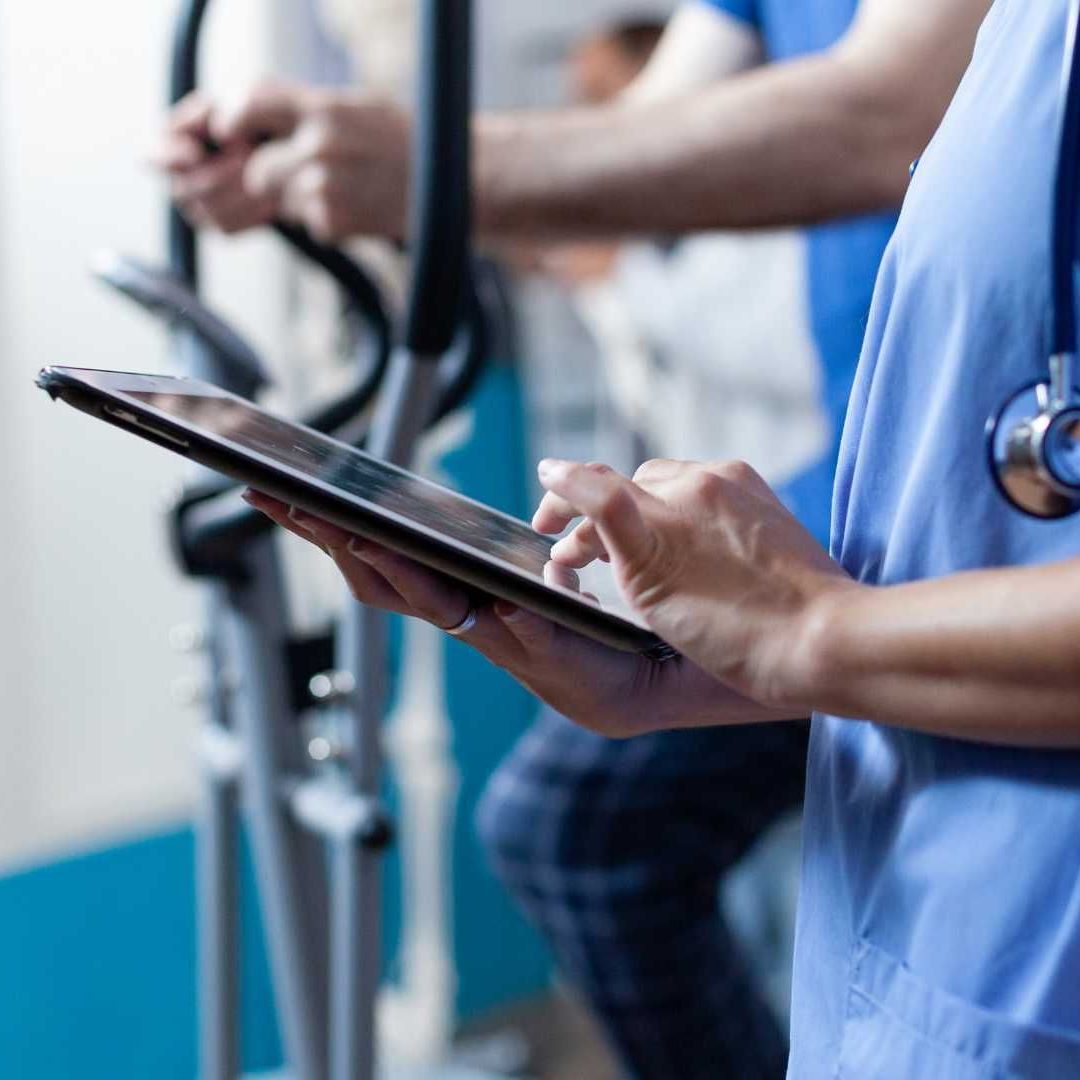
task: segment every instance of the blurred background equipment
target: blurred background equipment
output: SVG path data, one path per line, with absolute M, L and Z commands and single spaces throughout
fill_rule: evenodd
M 189 595 L 174 584 L 150 509 L 160 501 L 161 464 L 128 449 L 116 464 L 130 481 L 121 507 L 95 505 L 92 484 L 75 504 L 68 535 L 83 534 L 78 547 L 7 561 L 28 603 L 18 624 L 4 619 L 5 661 L 21 672 L 26 695 L 25 802 L 15 781 L 5 787 L 10 828 L 3 854 L 33 867 L 5 878 L 0 889 L 20 950 L 1 1032 L 0 1059 L 13 1076 L 190 1076 L 195 1074 L 191 852 L 185 821 L 192 806 L 194 732 L 184 710 L 213 692 L 200 678 L 186 679 L 169 703 L 168 627 L 197 625 Z M 436 636 L 411 680 L 401 666 L 388 741 L 403 778 L 390 796 L 403 812 L 404 836 L 427 836 L 423 853 L 406 843 L 390 880 L 390 986 L 385 1014 L 399 1014 L 397 1043 L 414 1057 L 441 1053 L 457 1020 L 546 985 L 544 956 L 479 865 L 467 820 L 459 825 L 452 814 L 459 785 L 466 803 L 532 708 L 526 696 Z M 133 36 L 120 87 L 90 74 L 116 58 L 104 33 L 99 51 L 85 48 L 93 30 L 73 22 L 71 43 L 56 40 L 55 26 L 4 16 L 3 43 L 19 40 L 22 58 L 69 48 L 83 56 L 85 84 L 118 97 L 99 106 L 104 114 L 125 116 L 124 105 L 151 102 L 142 134 L 127 130 L 88 148 L 74 135 L 67 165 L 18 153 L 21 169 L 5 169 L 6 221 L 29 211 L 50 217 L 33 197 L 40 176 L 91 171 L 81 154 L 129 163 L 161 119 L 156 95 L 133 93 L 131 87 L 159 85 L 168 22 L 140 22 L 141 10 L 125 28 Z M 523 459 L 513 374 L 505 366 L 488 376 L 469 410 L 445 426 L 424 453 L 453 482 L 484 472 L 470 487 L 515 512 L 524 513 Z M 305 409 L 309 379 L 291 380 L 282 344 L 292 337 L 285 313 L 296 271 L 279 251 L 262 244 L 242 262 L 245 244 L 227 247 L 209 242 L 205 289 L 242 326 L 278 380 L 278 395 Z M 87 316 L 103 319 L 100 338 L 47 318 L 52 334 L 5 318 L 12 392 L 4 398 L 16 431 L 27 414 L 17 373 L 46 351 L 108 366 L 152 367 L 162 363 L 155 338 L 129 339 L 143 325 L 125 317 L 110 337 L 110 308 L 86 296 Z M 244 1061 L 251 1068 L 268 1068 L 282 1061 L 249 875 L 243 886 Z M 34 240 L 58 250 L 93 250 L 104 238 L 141 251 L 158 232 L 152 205 L 130 231 L 128 194 L 107 203 L 119 190 L 154 195 L 144 177 L 132 168 L 127 185 L 101 184 L 106 196 L 87 226 L 80 217 Z M 251 81 L 234 55 L 239 49 L 258 67 L 274 56 L 279 11 L 253 6 L 214 17 L 205 58 L 207 69 Z M 20 552 L 54 509 L 51 499 L 20 501 L 22 476 L 8 484 L 12 525 L 6 538 Z M 458 777 L 449 749 L 449 711 L 472 716 L 475 709 L 502 722 L 464 734 L 476 774 Z M 64 595 L 83 589 L 93 575 L 103 587 L 87 604 L 85 634 L 63 618 Z M 432 933 L 437 946 L 469 957 L 458 976 L 452 955 L 443 978 L 415 979 L 417 961 L 430 961 Z M 8 65 L 4 100 L 20 120 L 33 66 Z M 49 94 L 36 88 L 34 127 L 16 130 L 32 151 L 38 125 L 60 130 L 73 125 L 45 112 Z M 29 266 L 22 295 L 3 298 L 29 320 L 56 300 L 29 292 L 36 266 Z M 62 448 L 51 468 L 62 476 L 65 432 L 27 424 L 28 444 Z M 71 658 L 63 679 L 49 679 L 37 660 L 57 649 Z M 303 589 L 298 621 L 314 626 L 325 621 L 312 589 Z M 184 650 L 200 650 L 211 639 L 200 629 L 172 635 Z M 435 691 L 437 709 L 411 699 L 406 689 L 420 684 Z M 228 769 L 228 744 L 206 739 L 210 759 Z M 426 875 L 428 891 L 400 889 L 400 876 Z M 512 960 L 493 967 L 486 951 L 498 939 Z M 456 849 L 460 895 L 441 868 Z M 162 45 L 152 70 L 139 63 L 153 39 Z M 130 527 L 136 551 L 116 541 L 116 530 Z M 71 295 L 83 298 L 82 265 L 76 265 Z M 69 444 L 80 457 L 100 449 L 94 441 Z M 451 899 L 460 912 L 451 927 L 447 919 Z M 37 473 L 46 493 L 49 460 Z M 35 805 L 50 819 L 37 828 Z M 407 722 L 416 715 L 431 731 Z
M 0 966 L 0 1073 L 39 1078 L 187 1078 L 197 1075 L 195 818 L 239 764 L 236 745 L 201 724 L 206 708 L 237 689 L 235 669 L 203 676 L 211 635 L 200 590 L 177 579 L 152 508 L 175 501 L 160 455 L 84 425 L 66 425 L 35 405 L 29 374 L 48 361 L 151 370 L 171 364 L 152 320 L 134 318 L 90 280 L 84 265 L 104 242 L 143 261 L 112 260 L 96 270 L 146 304 L 200 322 L 178 279 L 161 280 L 160 195 L 137 158 L 160 128 L 162 69 L 176 13 L 164 2 L 127 6 L 121 19 L 78 5 L 59 19 L 34 4 L 0 6 L 0 341 L 0 447 L 21 451 L 0 455 L 5 527 L 0 533 L 0 677 L 5 688 L 6 752 L 0 754 L 0 916 L 8 964 Z M 535 702 L 459 644 L 419 626 L 394 627 L 389 644 L 392 677 L 384 740 L 391 776 L 383 794 L 399 822 L 399 849 L 387 859 L 380 1030 L 389 1059 L 420 1066 L 440 1062 L 509 1074 L 602 1078 L 613 1068 L 579 1010 L 552 996 L 549 956 L 488 872 L 473 830 L 473 807 L 488 776 L 535 713 Z M 521 334 L 498 333 L 485 351 L 492 363 L 465 406 L 433 429 L 420 448 L 420 465 L 430 473 L 521 516 L 529 508 L 531 462 L 544 445 L 582 456 L 640 456 L 652 439 L 632 397 L 634 361 L 655 390 L 667 377 L 641 304 L 622 286 L 632 261 L 677 268 L 681 252 L 643 245 L 616 251 L 552 253 L 543 275 L 514 290 Z M 294 415 L 321 415 L 346 396 L 357 406 L 383 346 L 377 317 L 359 318 L 323 269 L 266 234 L 203 241 L 198 294 L 218 320 L 200 323 L 204 337 L 225 330 L 213 347 L 219 369 L 245 375 L 247 393 L 266 381 L 270 401 Z M 199 80 L 226 98 L 270 71 L 327 83 L 351 80 L 403 99 L 413 95 L 418 6 L 407 0 L 236 0 L 209 11 Z M 570 84 L 565 63 L 571 44 L 615 23 L 656 24 L 675 5 L 617 0 L 479 4 L 477 94 L 486 105 L 548 105 L 582 94 L 594 71 L 576 50 Z M 348 742 L 327 718 L 345 684 L 334 676 L 327 629 L 342 607 L 334 575 L 292 546 L 260 543 L 295 587 L 277 597 L 293 634 L 288 683 L 302 724 L 291 736 L 316 773 L 332 773 Z M 235 991 L 227 969 L 203 966 L 205 993 L 232 1000 L 244 1070 L 275 1070 L 286 1061 L 249 841 L 241 831 L 235 885 L 216 877 L 220 903 L 234 886 L 239 914 L 234 932 L 216 925 L 241 960 Z M 746 873 L 747 888 L 728 900 L 765 962 L 779 962 L 777 999 L 782 1003 L 785 918 L 769 905 L 791 862 L 786 853 L 777 868 Z M 408 281 L 399 251 L 362 241 L 348 250 L 377 281 L 388 319 L 401 317 Z M 226 1059 L 233 1051 L 221 1013 L 205 1044 Z M 602 290 L 618 293 L 614 319 L 589 315 Z M 124 474 L 125 492 L 92 481 L 97 469 Z M 70 484 L 70 462 L 92 460 L 85 483 Z M 478 291 L 501 296 L 505 284 L 484 275 Z
M 335 668 L 304 667 L 300 658 L 319 654 L 318 644 L 290 636 L 286 600 L 270 529 L 215 481 L 213 490 L 186 495 L 177 508 L 176 545 L 187 573 L 209 580 L 208 628 L 211 687 L 203 809 L 199 831 L 200 1068 L 207 1076 L 233 1077 L 239 1069 L 235 878 L 238 804 L 246 808 L 276 1001 L 288 1064 L 299 1077 L 367 1080 L 375 1071 L 375 1003 L 381 975 L 381 859 L 393 836 L 393 823 L 381 796 L 381 729 L 387 694 L 386 617 L 349 601 L 326 648 Z M 464 397 L 477 372 L 483 340 L 468 266 L 471 7 L 467 0 L 431 0 L 423 5 L 410 233 L 411 281 L 401 344 L 391 351 L 382 296 L 359 265 L 292 226 L 275 225 L 274 232 L 337 280 L 350 310 L 361 317 L 375 343 L 361 387 L 313 423 L 336 433 L 371 409 L 364 443 L 374 455 L 409 465 L 420 434 Z M 451 1026 L 446 992 L 452 966 L 441 904 L 427 904 L 427 925 L 406 920 L 403 956 L 420 962 L 411 1008 L 415 1014 L 435 989 L 438 1016 L 417 1017 L 430 1045 L 412 1047 L 421 1060 L 445 1052 Z M 196 89 L 199 44 L 207 6 L 205 0 L 192 0 L 181 9 L 172 57 L 171 100 L 175 105 Z M 190 323 L 175 327 L 182 368 L 236 392 L 254 389 Z M 171 271 L 192 290 L 198 286 L 197 236 L 175 208 L 169 214 Z M 296 764 L 304 723 L 308 726 L 307 763 Z M 413 903 L 425 882 L 415 874 L 404 892 Z M 443 814 L 421 835 L 444 839 Z M 463 334 L 462 359 L 455 362 L 451 346 Z M 221 767 L 222 747 L 231 743 L 230 767 Z M 428 850 L 439 860 L 441 843 Z

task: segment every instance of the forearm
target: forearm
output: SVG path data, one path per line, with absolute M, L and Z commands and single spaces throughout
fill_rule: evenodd
M 1080 559 L 1048 566 L 973 572 L 939 580 L 892 587 L 852 587 L 826 599 L 814 615 L 809 649 L 813 705 L 822 711 L 959 738 L 1013 745 L 1080 748 L 1080 609 L 1074 599 L 1080 595 Z
M 680 99 L 660 103 L 480 118 L 477 129 L 477 222 L 481 234 L 493 238 L 525 234 L 557 236 L 640 234 L 805 223 L 897 204 L 907 181 L 906 165 L 930 136 L 930 125 L 913 120 L 904 128 L 908 110 L 895 110 L 832 57 L 822 56 L 750 72 Z
M 490 240 L 527 233 L 557 237 L 669 233 L 706 229 L 805 224 L 898 205 L 906 189 L 908 163 L 923 150 L 941 118 L 970 59 L 976 29 L 988 6 L 988 0 L 954 0 L 913 10 L 902 0 L 862 0 L 859 17 L 847 36 L 830 51 L 795 61 L 769 64 L 672 99 L 619 103 L 602 109 L 480 116 L 476 130 L 476 206 L 479 231 Z

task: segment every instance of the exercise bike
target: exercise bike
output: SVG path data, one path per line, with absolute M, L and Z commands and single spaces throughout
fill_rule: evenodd
M 200 1074 L 204 1080 L 236 1080 L 239 1074 L 238 841 L 242 818 L 250 840 L 289 1075 L 297 1080 L 369 1080 L 375 1073 L 375 1004 L 380 972 L 380 861 L 394 833 L 381 793 L 380 729 L 386 702 L 387 640 L 385 616 L 351 602 L 334 632 L 298 638 L 289 629 L 284 576 L 269 523 L 243 503 L 237 488 L 205 474 L 193 477 L 168 516 L 173 550 L 180 570 L 203 585 L 206 630 L 177 643 L 204 651 L 209 679 L 201 747 L 202 778 L 197 837 Z M 409 464 L 421 433 L 462 404 L 475 384 L 487 352 L 487 328 L 478 294 L 484 287 L 469 253 L 469 137 L 472 11 L 468 0 L 423 0 L 410 233 L 412 284 L 402 327 L 394 327 L 378 287 L 358 263 L 292 225 L 273 226 L 283 242 L 332 277 L 362 332 L 358 343 L 356 387 L 306 420 L 310 426 L 348 440 L 396 464 Z M 253 399 L 272 383 L 255 349 L 199 299 L 199 238 L 177 211 L 169 208 L 167 268 L 109 254 L 94 264 L 99 278 L 169 325 L 174 363 L 182 371 Z M 174 103 L 197 86 L 199 44 L 209 0 L 184 0 L 172 46 L 170 96 Z

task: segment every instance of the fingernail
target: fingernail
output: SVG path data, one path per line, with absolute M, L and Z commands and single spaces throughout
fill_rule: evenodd
M 247 503 L 251 505 L 255 505 L 255 499 L 253 494 L 249 489 L 242 492 L 241 498 Z
M 552 473 L 557 463 L 555 459 L 542 459 L 539 463 L 537 467 L 538 475 L 542 480 Z

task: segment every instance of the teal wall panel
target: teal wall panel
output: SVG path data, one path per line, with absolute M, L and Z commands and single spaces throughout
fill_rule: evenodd
M 178 830 L 27 870 L 0 881 L 0 1076 L 44 1080 L 191 1080 L 196 1071 L 193 837 L 189 830 Z M 244 887 L 244 1059 L 249 1068 L 269 1068 L 281 1060 L 248 865 L 245 858 Z
M 512 908 L 509 898 L 490 873 L 476 836 L 473 818 L 479 797 L 494 767 L 536 716 L 537 701 L 504 673 L 462 643 L 448 637 L 445 645 L 447 665 L 447 701 L 453 724 L 454 751 L 461 773 L 459 810 L 455 825 L 454 927 L 456 956 L 459 967 L 458 1012 L 465 1016 L 538 991 L 550 982 L 551 962 L 538 936 Z M 492 367 L 475 398 L 475 438 L 443 461 L 443 467 L 465 494 L 519 517 L 530 518 L 523 412 L 519 381 L 510 367 Z

